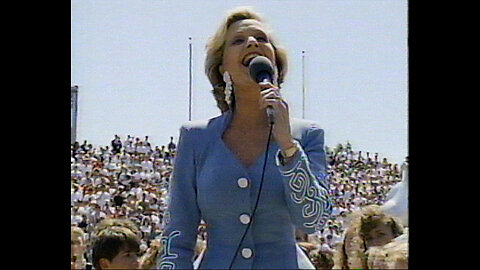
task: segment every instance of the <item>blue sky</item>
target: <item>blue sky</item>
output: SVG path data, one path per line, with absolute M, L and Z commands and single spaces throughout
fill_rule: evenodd
M 350 141 L 355 150 L 368 151 L 400 164 L 408 154 L 408 1 L 394 0 L 335 0 L 324 1 L 302 0 L 225 1 L 215 0 L 200 1 L 130 0 L 71 0 L 71 85 L 79 85 L 79 106 L 77 137 L 79 141 L 87 140 L 96 146 L 109 144 L 115 134 L 124 138 L 128 135 L 143 137 L 147 134 L 154 145 L 167 144 L 171 135 L 177 140 L 180 125 L 188 120 L 189 62 L 189 37 L 192 37 L 192 120 L 210 118 L 220 114 L 210 93 L 211 87 L 204 73 L 205 45 L 207 38 L 213 34 L 229 9 L 245 5 L 252 6 L 264 16 L 289 55 L 289 71 L 282 87 L 282 93 L 289 103 L 292 117 L 302 118 L 302 51 L 305 51 L 305 75 L 306 99 L 305 118 L 317 121 L 325 130 L 325 144 L 331 146 Z

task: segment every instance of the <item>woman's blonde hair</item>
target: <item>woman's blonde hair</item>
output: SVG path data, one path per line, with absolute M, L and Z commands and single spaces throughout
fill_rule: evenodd
M 76 244 L 76 238 L 79 237 L 82 239 L 82 242 L 85 242 L 86 238 L 85 236 L 86 236 L 85 232 L 79 227 L 75 226 L 71 226 L 71 240 L 72 244 Z
M 226 35 L 229 28 L 235 22 L 247 19 L 253 19 L 265 24 L 265 21 L 260 14 L 254 11 L 252 7 L 242 6 L 244 7 L 238 7 L 227 12 L 227 15 L 214 35 L 207 40 L 206 50 L 205 72 L 213 88 L 212 92 L 217 103 L 217 107 L 223 112 L 231 109 L 225 100 L 225 83 L 223 80 L 223 74 L 220 74 L 219 67 L 222 63 L 223 53 L 225 46 Z M 274 48 L 276 60 L 276 64 L 278 75 L 278 84 L 279 88 L 283 81 L 287 71 L 287 55 L 286 50 L 281 47 L 272 35 L 271 31 L 269 31 L 270 41 Z M 232 107 L 235 105 L 234 100 L 234 94 L 232 91 Z
M 348 228 L 345 232 L 344 241 L 339 244 L 333 257 L 334 265 L 333 269 L 348 269 L 357 268 L 368 269 L 367 261 L 365 235 L 374 228 L 382 224 L 386 224 L 391 226 L 394 238 L 402 234 L 403 232 L 403 226 L 394 218 L 382 212 L 378 205 L 369 205 L 350 214 L 347 219 L 347 224 Z M 346 248 L 347 243 L 349 247 L 349 254 L 346 253 Z

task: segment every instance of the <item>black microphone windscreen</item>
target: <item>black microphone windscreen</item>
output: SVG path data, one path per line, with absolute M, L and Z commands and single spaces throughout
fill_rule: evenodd
M 258 83 L 263 81 L 264 79 L 268 79 L 271 83 L 273 75 L 274 72 L 272 62 L 266 57 L 261 56 L 257 56 L 250 62 L 249 67 L 249 73 L 252 79 Z

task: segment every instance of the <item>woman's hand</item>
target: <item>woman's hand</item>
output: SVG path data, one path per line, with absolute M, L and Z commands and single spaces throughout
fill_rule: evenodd
M 262 90 L 260 91 L 262 97 L 259 102 L 260 108 L 265 110 L 269 105 L 274 109 L 275 113 L 275 121 L 272 132 L 275 140 L 281 149 L 283 151 L 293 146 L 294 145 L 293 140 L 290 129 L 289 114 L 288 105 L 284 99 L 280 96 L 279 88 L 271 83 L 267 82 L 261 82 L 259 84 Z

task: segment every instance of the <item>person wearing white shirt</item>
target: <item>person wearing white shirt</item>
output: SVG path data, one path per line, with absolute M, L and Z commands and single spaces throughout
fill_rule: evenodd
M 148 235 L 150 234 L 151 230 L 151 221 L 149 216 L 147 215 L 148 216 L 143 216 L 141 222 L 140 230 L 144 233 Z
M 72 225 L 76 225 L 80 224 L 83 220 L 82 216 L 78 214 L 71 214 L 71 223 Z
M 93 187 L 96 187 L 102 184 L 102 180 L 100 176 L 95 176 L 97 177 L 93 177 L 93 179 L 92 183 Z
M 135 155 L 132 155 L 131 162 L 131 163 L 130 167 L 134 167 L 141 166 L 141 162 L 139 156 Z
M 81 201 L 82 201 L 83 197 L 83 190 L 77 187 L 75 187 L 72 194 L 71 195 L 71 203 L 73 206 L 76 202 Z
M 335 246 L 335 245 L 332 240 L 333 233 L 330 233 L 328 234 L 324 237 L 327 245 L 331 248 L 334 248 Z
M 97 201 L 99 204 L 99 205 L 103 207 L 109 200 L 110 202 L 111 196 L 108 192 L 103 191 L 99 191 L 98 193 L 97 191 Z
M 86 223 L 91 224 L 91 225 L 96 224 L 96 211 L 94 206 L 93 205 L 89 205 L 86 209 L 87 214 L 86 215 Z M 93 200 L 92 201 L 93 203 Z
M 120 157 L 120 162 L 122 162 L 126 165 L 129 165 L 130 163 L 131 158 L 129 153 L 126 151 L 124 151 L 122 155 Z
M 105 169 L 112 171 L 118 169 L 117 163 L 120 161 L 115 162 L 111 161 L 112 162 L 106 162 L 104 166 Z
M 135 169 L 131 171 L 132 175 L 131 179 L 134 183 L 138 183 L 140 180 L 141 179 L 140 174 L 137 170 L 135 170 Z
M 100 170 L 100 174 L 106 176 L 110 175 L 109 174 L 109 171 L 105 168 L 103 168 Z
M 131 143 L 133 139 L 134 138 L 129 135 L 127 135 L 127 137 L 124 142 L 123 145 L 127 145 Z
M 139 155 L 141 155 L 145 154 L 146 150 L 144 146 L 142 141 L 138 141 L 135 145 L 135 152 Z
M 147 156 L 148 155 L 149 155 L 153 154 L 153 150 L 150 143 L 149 142 L 145 142 L 144 146 L 145 146 Z
M 339 205 L 340 206 L 336 206 L 337 210 L 337 214 L 335 215 L 335 219 L 337 219 L 342 218 L 342 214 L 345 215 L 346 209 Z
M 338 245 L 337 244 L 342 242 L 343 241 L 343 237 L 340 236 L 336 231 L 337 230 L 333 230 L 331 236 L 330 242 L 330 246 L 334 248 Z
M 161 175 L 159 171 L 154 171 L 153 176 L 152 174 L 152 179 L 157 183 L 159 183 L 161 179 Z
M 107 171 L 108 172 L 106 176 L 111 177 L 112 177 L 116 176 L 119 172 L 120 171 L 118 166 L 115 163 L 114 166 L 115 166 L 114 168 Z
M 337 221 L 341 229 L 342 228 L 344 227 L 345 220 L 346 218 L 346 209 L 341 208 L 343 209 L 341 210 L 339 215 L 336 217 L 336 221 Z
M 92 196 L 92 194 L 85 192 L 82 200 L 83 203 L 87 203 L 91 200 L 93 199 Z M 83 208 L 84 210 L 82 211 L 86 211 L 85 208 Z
M 138 147 L 137 145 L 137 153 L 142 156 L 146 154 L 147 152 L 147 148 L 146 150 L 145 144 L 144 146 L 142 142 Z
M 131 176 L 127 174 L 121 174 L 119 178 L 120 183 L 124 186 L 126 186 L 130 184 L 131 180 Z
M 104 161 L 109 161 L 111 157 L 112 156 L 108 150 L 108 146 L 102 154 L 102 157 Z
M 76 166 L 80 171 L 84 172 L 85 171 L 86 163 L 85 165 L 86 161 L 82 160 L 79 160 L 79 162 L 75 164 L 78 166 Z
M 120 162 L 120 155 L 122 154 L 118 153 L 114 155 L 113 154 L 110 161 L 108 162 L 112 163 L 116 163 Z
M 158 202 L 157 197 L 154 192 L 147 192 L 147 194 L 146 199 L 153 204 L 153 202 L 154 200 L 157 200 Z M 156 205 L 156 201 L 155 201 L 155 202 Z
M 356 194 L 356 195 L 352 201 L 354 205 L 358 207 L 360 204 L 361 200 L 361 196 L 360 194 L 362 193 L 360 193 Z
M 73 168 L 73 170 L 71 170 L 71 177 L 74 178 L 80 178 L 85 176 L 85 174 L 80 170 L 78 165 L 74 165 Z
M 329 253 L 327 254 L 333 255 L 335 253 L 335 249 L 332 249 L 325 240 L 324 236 L 323 238 L 322 236 L 320 239 L 320 249 L 319 247 L 320 252 L 325 253 Z
M 143 197 L 143 191 L 141 187 L 136 187 L 131 190 L 135 196 L 135 197 L 137 201 L 141 201 Z
M 154 173 L 153 170 L 148 170 L 144 173 L 146 174 L 146 180 L 149 181 L 147 182 L 151 184 L 155 183 Z
M 85 174 L 90 173 L 92 172 L 93 166 L 90 164 L 89 164 L 87 160 L 83 160 L 85 161 L 80 165 L 79 169 Z
M 355 194 L 350 185 L 347 185 L 348 188 L 345 190 L 343 196 L 344 200 L 350 200 L 352 196 L 353 195 Z
M 132 142 L 130 141 L 131 142 L 126 142 L 124 147 L 126 152 L 130 154 L 134 152 L 134 148 Z
M 149 217 L 151 217 L 151 221 L 153 225 L 154 224 L 156 225 L 160 223 L 160 218 L 155 214 L 153 214 Z
M 80 186 L 86 186 L 90 184 L 92 184 L 92 180 L 88 177 L 83 176 L 83 178 L 82 176 L 79 182 L 78 182 Z
M 145 170 L 153 170 L 153 163 L 150 158 L 146 157 L 145 158 L 141 163 L 142 168 Z
M 333 224 L 330 219 L 327 224 L 324 228 L 322 234 L 321 232 L 321 237 L 325 237 L 323 238 L 327 239 L 326 236 L 331 234 L 332 233 L 332 229 L 329 227 Z
M 146 179 L 146 175 L 144 170 L 141 170 L 139 174 L 138 180 L 142 181 Z
M 334 206 L 332 209 L 331 216 L 335 216 L 339 215 L 340 211 L 340 207 L 338 206 Z

